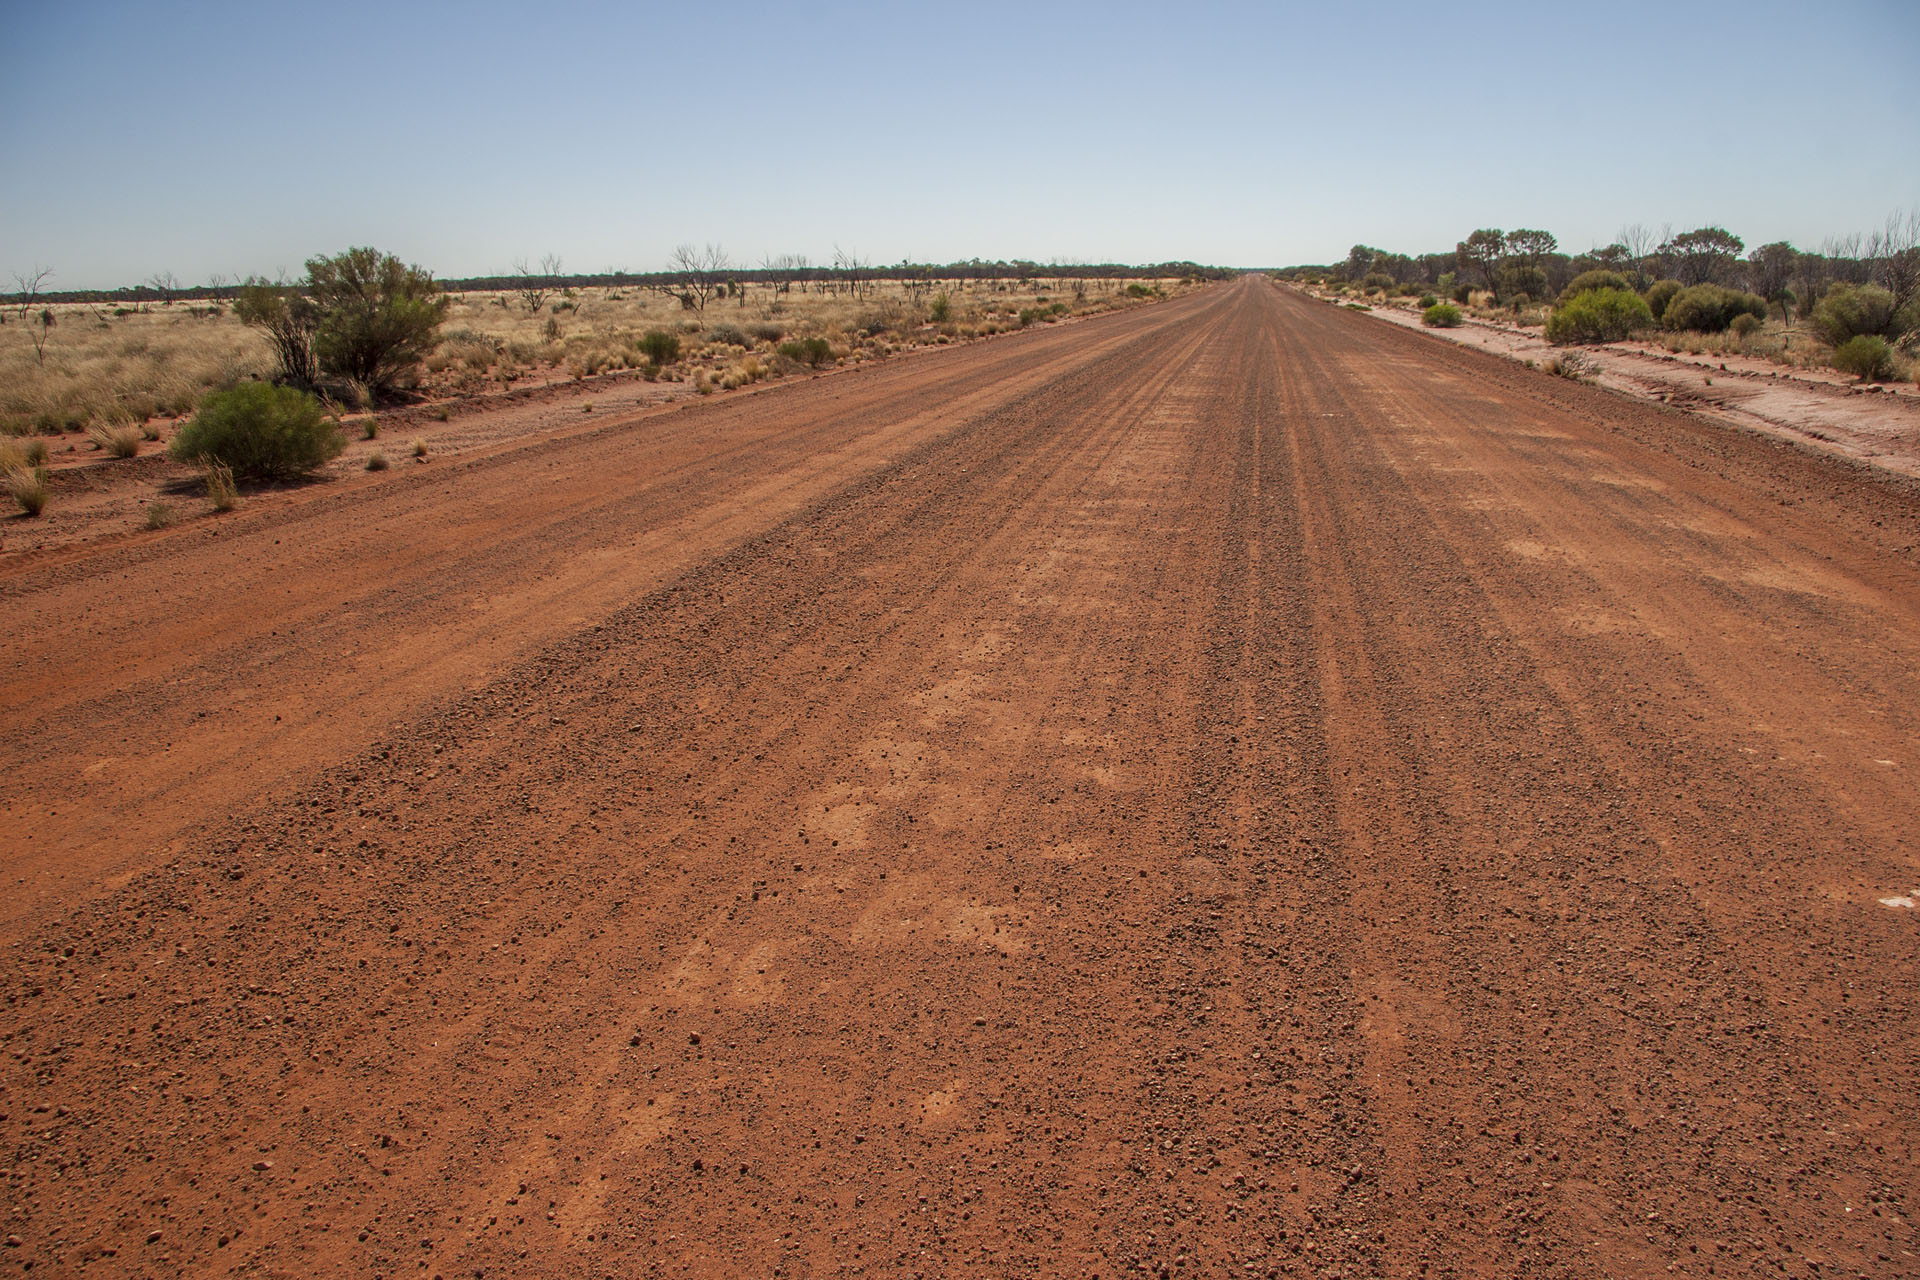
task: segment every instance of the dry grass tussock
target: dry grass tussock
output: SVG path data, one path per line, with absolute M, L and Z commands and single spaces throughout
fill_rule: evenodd
M 203 394 L 270 371 L 273 363 L 264 340 L 225 311 L 180 306 L 127 310 L 122 314 L 107 306 L 61 305 L 51 308 L 57 318 L 45 344 L 44 363 L 36 356 L 28 325 L 11 312 L 0 329 L 0 434 L 19 435 L 83 431 L 93 425 L 139 424 L 152 417 L 190 415 Z

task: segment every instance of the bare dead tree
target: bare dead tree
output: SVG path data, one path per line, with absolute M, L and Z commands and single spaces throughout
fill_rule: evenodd
M 231 290 L 231 282 L 228 276 L 223 273 L 215 272 L 210 275 L 208 285 L 208 291 L 213 300 L 217 302 L 223 302 L 229 297 Z
M 1871 234 L 1867 239 L 1866 256 L 1870 259 L 1875 279 L 1894 296 L 1896 309 L 1903 307 L 1920 292 L 1920 205 L 1903 214 L 1897 210 L 1889 215 L 1882 229 Z
M 562 270 L 562 260 L 558 254 L 546 254 L 541 260 L 537 274 L 524 259 L 517 259 L 513 265 L 516 282 L 513 290 L 527 306 L 530 314 L 537 313 L 547 297 L 555 289 Z
M 13 278 L 17 286 L 17 299 L 20 318 L 24 320 L 36 304 L 43 287 L 53 274 L 52 269 L 37 265 L 29 272 L 14 272 Z
M 160 296 L 163 306 L 170 307 L 179 289 L 178 277 L 172 271 L 160 271 L 144 282 Z
M 709 242 L 700 250 L 689 244 L 678 245 L 669 259 L 671 272 L 681 277 L 684 292 L 680 294 L 683 304 L 703 314 L 705 306 L 724 284 L 726 274 L 731 268 L 731 262 L 725 250 L 719 245 Z
M 855 252 L 843 249 L 836 244 L 833 265 L 834 272 L 845 283 L 850 295 L 858 297 L 862 292 L 872 265 Z

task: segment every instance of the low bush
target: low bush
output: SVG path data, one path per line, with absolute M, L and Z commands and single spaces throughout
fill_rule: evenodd
M 650 330 L 641 337 L 637 345 L 642 354 L 652 365 L 661 366 L 672 363 L 679 358 L 681 346 L 679 336 L 662 330 Z
M 747 331 L 757 342 L 777 343 L 785 336 L 785 330 L 781 325 L 768 322 L 760 322 L 746 326 Z
M 1833 285 L 1812 311 L 1810 321 L 1812 328 L 1826 341 L 1838 347 L 1855 337 L 1864 335 L 1891 336 L 1895 315 L 1894 296 L 1887 290 L 1874 285 L 1852 285 L 1841 283 Z
M 167 451 L 176 460 L 210 459 L 244 478 L 267 480 L 288 480 L 312 471 L 338 455 L 346 445 L 341 433 L 314 397 L 296 389 L 256 381 L 208 395 L 195 418 L 175 436 Z
M 1437 302 L 1423 309 L 1422 324 L 1433 327 L 1458 327 L 1462 322 L 1462 314 L 1458 307 L 1450 303 Z
M 1735 335 L 1744 338 L 1749 336 L 1763 328 L 1764 323 L 1760 318 L 1748 313 L 1743 313 L 1734 317 L 1729 327 Z
M 369 471 L 383 471 L 388 469 L 389 465 L 387 458 L 382 450 L 376 449 L 370 453 L 365 462 L 365 469 Z
M 1653 325 L 1654 318 L 1647 302 L 1627 288 L 1602 288 L 1579 293 L 1562 303 L 1547 320 L 1543 334 L 1549 342 L 1559 345 L 1619 341 Z
M 1562 306 L 1580 294 L 1606 289 L 1632 291 L 1632 284 L 1622 273 L 1608 270 L 1589 270 L 1576 275 L 1559 294 L 1555 305 Z
M 1147 285 L 1135 281 L 1127 286 L 1125 292 L 1128 297 L 1139 299 L 1143 299 L 1155 296 L 1157 290 Z
M 779 353 L 794 361 L 814 367 L 827 363 L 832 357 L 831 343 L 820 336 L 783 343 L 778 349 Z
M 1857 376 L 1861 382 L 1876 381 L 1890 377 L 1892 373 L 1892 348 L 1884 339 L 1872 334 L 1860 334 L 1846 340 L 1835 349 L 1832 362 L 1836 369 Z
M 1464 282 L 1458 282 L 1449 292 L 1449 296 L 1453 302 L 1462 305 L 1468 305 L 1474 291 L 1470 283 Z
M 1750 314 L 1763 321 L 1769 308 L 1765 300 L 1755 295 L 1711 284 L 1702 284 L 1683 289 L 1672 297 L 1661 316 L 1662 323 L 1669 329 L 1716 333 L 1725 331 L 1737 315 Z
M 755 345 L 754 340 L 749 334 L 738 326 L 729 323 L 717 325 L 707 331 L 706 341 L 714 344 L 736 346 L 744 348 L 750 348 Z
M 170 503 L 163 500 L 155 500 L 147 505 L 145 512 L 145 527 L 149 530 L 160 530 L 171 526 L 178 519 L 175 510 Z
M 1427 309 L 1437 305 L 1439 300 L 1433 293 L 1424 293 L 1418 299 L 1416 304 L 1423 312 Z
M 1660 280 L 1651 285 L 1644 296 L 1654 320 L 1663 320 L 1670 301 L 1686 287 L 1676 280 Z

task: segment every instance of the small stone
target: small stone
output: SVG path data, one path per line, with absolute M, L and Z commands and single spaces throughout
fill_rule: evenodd
M 157 1229 L 149 1232 L 146 1238 L 146 1243 L 150 1245 L 160 1242 L 163 1233 Z
M 262 1159 L 253 1163 L 252 1167 L 254 1171 L 263 1172 L 273 1169 L 273 1161 Z

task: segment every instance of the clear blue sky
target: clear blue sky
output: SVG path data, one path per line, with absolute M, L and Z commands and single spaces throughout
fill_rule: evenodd
M 1920 2 L 1892 0 L 1809 3 L 1308 3 L 628 4 L 582 0 L 297 4 L 0 1 L 0 290 L 29 265 L 53 267 L 53 288 L 117 287 L 166 269 L 187 283 L 222 274 L 298 272 L 305 257 L 365 242 L 451 277 L 485 273 L 558 252 L 569 270 L 659 269 L 676 243 L 716 241 L 745 262 L 783 251 L 830 258 L 836 243 L 877 262 L 1013 257 L 1267 265 L 1337 259 L 1356 241 L 1409 253 L 1445 249 L 1478 225 L 1545 227 L 1570 251 L 1607 243 L 1622 224 L 1725 225 L 1752 245 L 1785 237 L 1806 248 L 1920 204 Z

